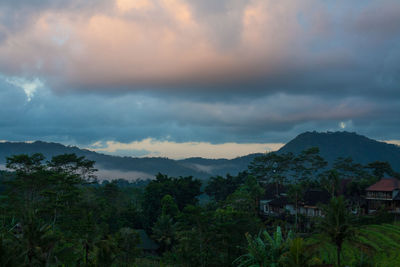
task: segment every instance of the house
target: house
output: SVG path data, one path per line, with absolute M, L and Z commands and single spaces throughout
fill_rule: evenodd
M 379 181 L 366 189 L 366 196 L 368 211 L 368 213 L 372 213 L 382 207 L 388 211 L 396 213 L 400 213 L 400 181 L 394 178 L 384 178 Z
M 318 190 L 310 189 L 305 192 L 303 199 L 300 203 L 299 213 L 304 215 L 307 216 L 313 217 L 318 216 L 322 216 L 322 212 L 320 208 L 321 203 L 323 205 L 329 204 L 328 203 L 330 199 L 330 194 L 325 190 Z
M 290 200 L 287 195 L 287 188 L 281 185 L 275 186 L 274 184 L 270 184 L 266 186 L 264 196 L 259 200 L 260 206 L 260 216 L 278 216 L 286 213 L 292 215 L 296 215 L 296 206 L 293 200 Z M 319 207 L 319 204 L 327 204 L 330 198 L 328 191 L 315 189 L 308 189 L 304 194 L 302 198 L 298 201 L 297 208 L 297 214 L 301 214 L 309 217 L 322 216 L 322 213 Z
M 328 203 L 330 199 L 330 195 L 326 190 L 314 189 L 309 189 L 304 193 L 303 198 L 299 201 L 298 202 L 297 208 L 298 210 L 298 214 L 301 214 L 308 217 L 314 217 L 318 216 L 319 217 L 323 215 L 321 210 L 320 207 L 321 204 L 324 205 Z M 294 202 L 293 204 L 287 205 L 287 209 L 290 210 L 291 215 L 292 214 L 296 214 L 295 213 L 296 208 Z
M 264 204 L 264 210 L 266 215 L 280 215 L 285 213 L 288 212 L 290 213 L 287 208 L 287 207 L 289 204 L 289 199 L 285 196 L 279 196 L 267 202 L 265 206 Z
M 284 185 L 278 184 L 268 184 L 264 186 L 265 192 L 264 194 L 259 201 L 259 211 L 260 215 L 277 215 L 283 212 L 284 212 L 284 206 L 287 202 L 287 189 Z

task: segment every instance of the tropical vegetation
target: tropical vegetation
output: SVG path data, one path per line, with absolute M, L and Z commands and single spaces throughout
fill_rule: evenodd
M 7 158 L 7 171 L 0 171 L 0 266 L 202 266 L 258 266 L 262 267 L 329 266 L 400 266 L 400 226 L 394 215 L 382 210 L 375 214 L 351 213 L 352 205 L 340 191 L 338 186 L 341 180 L 352 177 L 347 190 L 354 196 L 364 195 L 365 188 L 387 174 L 395 173 L 387 162 L 374 162 L 364 165 L 353 162 L 350 158 L 338 158 L 332 166 L 328 166 L 315 147 L 297 154 L 287 153 L 282 154 L 269 153 L 256 158 L 247 169 L 235 176 L 229 175 L 212 177 L 205 183 L 191 176 L 175 177 L 159 174 L 152 180 L 131 182 L 123 180 L 105 181 L 100 182 L 96 178 L 95 162 L 72 154 L 63 154 L 46 160 L 42 154 L 18 155 Z M 282 184 L 288 187 L 288 199 L 297 205 L 303 199 L 305 190 L 309 188 L 318 188 L 329 192 L 331 201 L 322 207 L 323 217 L 309 218 L 297 214 L 284 217 L 263 217 L 259 215 L 259 203 L 269 183 L 277 192 Z M 209 200 L 200 202 L 200 198 Z

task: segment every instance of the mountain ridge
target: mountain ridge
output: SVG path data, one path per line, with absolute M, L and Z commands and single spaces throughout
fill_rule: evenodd
M 68 153 L 74 153 L 80 156 L 84 156 L 89 159 L 96 161 L 96 169 L 98 167 L 100 176 L 104 176 L 113 175 L 109 172 L 113 172 L 118 176 L 109 178 L 122 178 L 129 179 L 130 175 L 133 179 L 142 178 L 153 178 L 159 172 L 174 176 L 193 176 L 197 178 L 204 179 L 214 175 L 224 175 L 228 173 L 235 174 L 247 168 L 248 164 L 259 154 L 251 154 L 233 159 L 210 159 L 195 157 L 179 160 L 175 160 L 164 157 L 140 157 L 116 156 L 99 153 L 86 149 L 82 149 L 76 146 L 67 146 L 59 143 L 38 141 L 32 142 L 4 142 L 0 143 L 0 164 L 5 164 L 7 156 L 19 154 L 28 154 L 41 153 L 48 159 L 56 155 Z M 105 179 L 108 177 L 100 177 Z
M 25 154 L 42 153 L 48 159 L 55 155 L 67 153 L 74 153 L 80 156 L 84 156 L 89 159 L 96 161 L 96 166 L 99 170 L 99 177 L 103 179 L 120 178 L 129 179 L 148 178 L 152 178 L 159 172 L 173 176 L 192 176 L 202 179 L 206 179 L 211 176 L 231 174 L 234 175 L 241 171 L 246 170 L 251 161 L 256 157 L 262 155 L 262 153 L 256 153 L 231 159 L 210 159 L 198 157 L 193 157 L 179 160 L 175 160 L 163 157 L 140 157 L 116 156 L 104 154 L 85 149 L 81 149 L 75 146 L 67 146 L 52 142 L 37 141 L 33 142 L 4 142 L 0 143 L 0 164 L 5 164 L 5 157 L 17 154 Z M 298 153 L 310 147 L 319 147 L 321 156 L 331 164 L 337 157 L 352 157 L 355 162 L 364 164 L 375 161 L 388 161 L 396 172 L 400 170 L 400 146 L 378 141 L 356 133 L 346 132 L 318 132 L 314 131 L 301 133 L 276 152 L 279 153 L 288 153 L 286 152 Z
M 399 171 L 400 169 L 400 147 L 394 144 L 390 144 L 372 139 L 354 132 L 340 131 L 342 132 L 314 132 L 304 132 L 289 142 L 278 151 L 278 153 L 288 153 L 286 152 L 298 153 L 310 147 L 319 147 L 321 156 L 329 163 L 332 163 L 337 157 L 351 157 L 355 162 L 363 164 L 369 163 L 375 161 L 388 161 L 394 170 Z

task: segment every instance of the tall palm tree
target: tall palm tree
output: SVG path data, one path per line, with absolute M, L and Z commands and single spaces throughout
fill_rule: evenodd
M 7 224 L 3 221 L 0 222 L 0 266 L 15 266 L 22 265 L 23 261 L 23 252 L 18 240 L 16 228 L 20 226 L 13 219 L 11 223 Z
M 153 230 L 153 234 L 152 236 L 157 242 L 160 246 L 160 250 L 163 252 L 167 251 L 171 249 L 176 237 L 176 229 L 177 225 L 173 222 L 173 218 L 172 217 L 168 215 L 162 214 L 158 219 L 152 229 Z
M 282 264 L 283 266 L 288 267 L 307 267 L 311 266 L 313 258 L 312 255 L 311 246 L 307 246 L 303 238 L 296 238 L 290 241 L 290 243 L 289 250 L 283 255 Z
M 22 234 L 19 239 L 20 242 L 25 251 L 24 253 L 26 256 L 26 262 L 28 266 L 35 266 L 39 265 L 48 266 L 51 259 L 53 250 L 59 238 L 52 230 L 52 225 L 46 224 L 30 215 L 25 219 L 23 220 L 22 227 Z
M 103 267 L 112 266 L 116 259 L 116 254 L 118 253 L 118 249 L 115 243 L 115 241 L 112 237 L 112 236 L 107 235 L 109 236 L 105 236 L 100 240 L 96 243 L 96 261 L 95 266 Z
M 325 234 L 336 247 L 337 265 L 339 267 L 341 266 L 341 256 L 342 248 L 344 241 L 353 239 L 355 234 L 354 221 L 354 217 L 348 209 L 346 202 L 342 196 L 338 197 L 333 197 L 330 201 L 328 205 L 323 206 L 323 210 L 324 216 L 321 221 L 319 226 L 323 234 Z

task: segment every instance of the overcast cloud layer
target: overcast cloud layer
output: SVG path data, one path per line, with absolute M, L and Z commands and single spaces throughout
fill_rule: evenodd
M 400 140 L 400 1 L 363 1 L 210 0 L 69 0 L 2 0 L 0 4 L 0 140 L 47 140 L 80 145 L 107 152 L 141 156 L 152 155 L 179 157 L 194 155 L 219 157 L 218 151 L 226 150 L 225 158 L 253 151 L 275 149 L 305 130 L 350 130 L 381 140 Z M 187 144 L 198 147 L 191 154 Z M 215 144 L 204 151 L 209 144 Z

